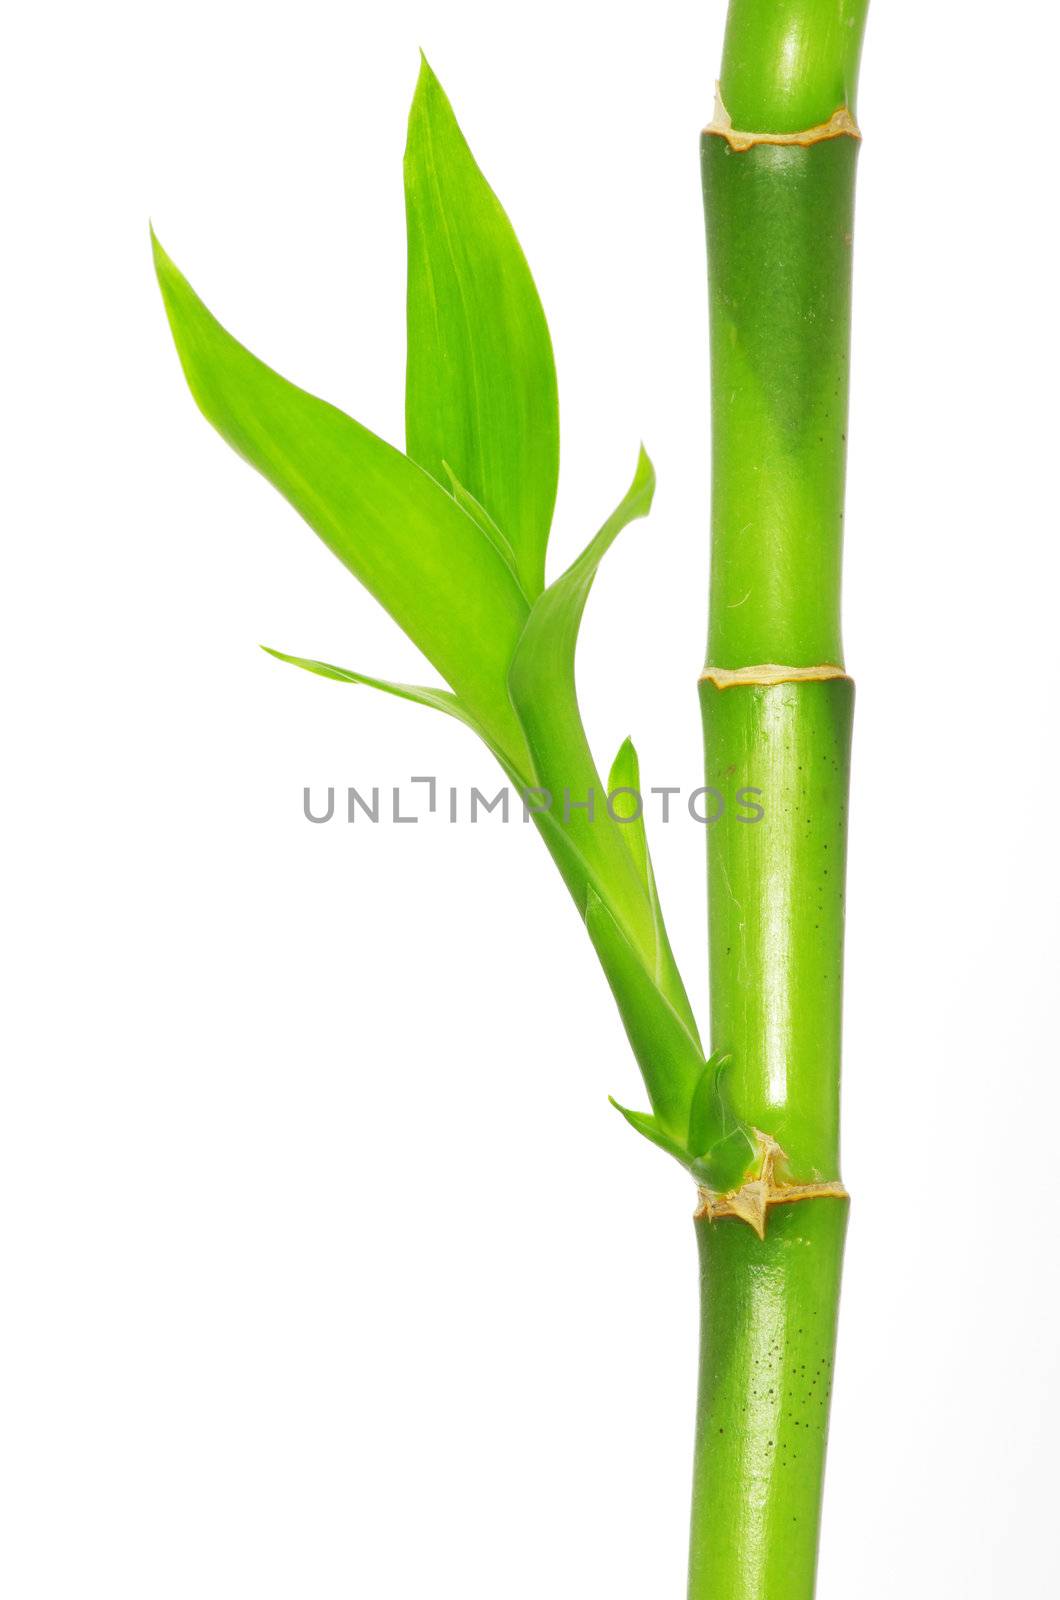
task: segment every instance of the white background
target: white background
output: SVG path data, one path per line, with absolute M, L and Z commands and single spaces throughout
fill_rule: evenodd
M 722 0 L 685 4 L 243 4 L 25 6 L 9 24 L 4 97 L 5 654 L 6 1054 L 0 1151 L 1 1588 L 8 1600 L 479 1597 L 644 1600 L 682 1595 L 697 1328 L 691 1193 L 683 1174 L 627 1131 L 604 1097 L 640 1103 L 632 1060 L 578 920 L 531 828 L 306 824 L 302 786 L 395 784 L 429 771 L 465 790 L 496 775 L 473 739 L 426 711 L 298 674 L 261 656 L 257 640 L 399 678 L 430 670 L 290 510 L 210 433 L 185 393 L 150 270 L 147 218 L 221 318 L 270 364 L 401 441 L 404 259 L 400 153 L 422 43 L 521 235 L 550 317 L 560 371 L 565 453 L 552 570 L 572 556 L 626 486 L 643 435 L 660 471 L 656 509 L 609 556 L 590 604 L 580 658 L 581 697 L 601 762 L 632 731 L 648 782 L 695 783 L 707 554 L 707 327 L 696 146 L 720 52 Z M 846 591 L 847 657 L 859 682 L 850 896 L 844 1170 L 854 1195 L 821 1571 L 820 1600 L 1050 1596 L 1055 1582 L 1056 1435 L 1060 1420 L 1054 1131 L 1060 1118 L 1057 1047 L 1055 63 L 1060 35 L 1050 7 L 881 3 L 870 20 L 864 61 Z M 671 933 L 701 1013 L 705 1008 L 702 831 L 689 822 L 653 831 Z

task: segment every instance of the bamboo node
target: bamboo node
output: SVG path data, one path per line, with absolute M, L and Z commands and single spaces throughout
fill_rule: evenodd
M 775 1179 L 775 1166 L 787 1156 L 778 1142 L 757 1129 L 753 1129 L 761 1159 L 761 1165 L 758 1175 L 731 1192 L 720 1193 L 701 1186 L 698 1190 L 698 1203 L 693 1220 L 716 1220 L 727 1217 L 734 1217 L 749 1224 L 760 1239 L 764 1241 L 769 1208 L 776 1205 L 820 1198 L 849 1199 L 849 1194 L 839 1180 L 806 1184 L 791 1184 Z
M 850 137 L 860 141 L 862 136 L 855 118 L 846 106 L 838 107 L 828 121 L 801 131 L 784 133 L 758 132 L 733 129 L 731 117 L 721 97 L 720 84 L 716 84 L 713 119 L 704 130 L 704 134 L 724 137 L 733 151 L 745 151 L 757 145 L 775 145 L 805 148 L 820 142 L 841 137 Z
M 700 675 L 699 682 L 712 682 L 717 689 L 722 690 L 741 685 L 768 686 L 792 682 L 825 681 L 849 678 L 844 668 L 836 664 L 824 664 L 813 666 L 792 666 L 774 663 L 762 663 L 734 669 L 706 666 Z

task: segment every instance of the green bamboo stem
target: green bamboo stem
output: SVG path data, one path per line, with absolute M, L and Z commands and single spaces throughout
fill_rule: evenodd
M 732 1219 L 697 1224 L 703 1307 L 693 1498 L 694 1508 L 688 1596 L 695 1600 L 802 1600 L 814 1592 L 823 1475 L 847 1203 L 822 1200 L 773 1207 L 764 1242 L 745 1223 Z
M 723 98 L 736 127 L 773 132 L 794 132 L 823 123 L 840 105 L 856 112 L 857 82 L 868 0 L 730 0 L 720 82 Z
M 711 591 L 707 664 L 701 688 L 708 785 L 758 788 L 765 816 L 757 826 L 719 825 L 708 836 L 712 1048 L 732 1056 L 726 1080 L 736 1114 L 782 1148 L 775 1177 L 779 1183 L 838 1186 L 840 1049 L 847 802 L 854 685 L 843 673 L 840 609 L 854 187 L 858 140 L 851 131 L 802 143 L 743 143 L 709 131 L 703 137 L 703 179 L 710 275 L 713 462 Z M 702 1337 L 689 1582 L 689 1600 L 813 1600 L 847 1200 L 833 1193 L 768 1205 L 764 1238 L 736 1216 L 697 1220 L 702 1292 Z M 866 0 L 731 0 L 719 89 L 731 127 L 753 133 L 789 134 L 817 128 L 844 107 L 852 116 Z
M 708 833 L 709 926 L 712 1042 L 732 1056 L 726 1082 L 741 1118 L 776 1139 L 788 1154 L 789 1177 L 798 1184 L 839 1179 L 839 1091 L 847 786 L 854 684 L 842 679 L 720 689 L 705 681 L 701 687 L 706 746 L 706 782 L 717 789 L 728 783 L 760 789 L 763 820 L 752 826 L 720 823 Z

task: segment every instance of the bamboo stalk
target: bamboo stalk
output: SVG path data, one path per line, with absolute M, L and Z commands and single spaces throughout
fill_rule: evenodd
M 760 789 L 761 824 L 712 828 L 707 836 L 712 1047 L 731 1056 L 726 1082 L 736 1114 L 759 1133 L 760 1162 L 736 1197 L 704 1194 L 696 1225 L 701 1263 L 702 1331 L 689 1582 L 689 1600 L 813 1600 L 842 1256 L 848 1209 L 839 1169 L 839 1098 L 846 824 L 853 686 L 842 667 L 840 595 L 854 185 L 859 140 L 853 100 L 867 0 L 731 0 L 716 116 L 702 138 L 703 181 L 710 277 L 713 461 L 711 594 L 707 665 L 700 683 L 708 784 Z

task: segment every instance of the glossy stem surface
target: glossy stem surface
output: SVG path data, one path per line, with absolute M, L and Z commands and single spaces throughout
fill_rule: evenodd
M 754 142 L 744 149 L 709 131 L 701 146 L 711 317 L 712 432 L 712 556 L 707 666 L 730 671 L 766 666 L 765 683 L 702 681 L 707 784 L 724 794 L 757 789 L 758 822 L 727 815 L 708 830 L 711 1046 L 731 1056 L 725 1079 L 735 1114 L 783 1147 L 778 1181 L 806 1184 L 839 1180 L 839 1105 L 845 857 L 853 684 L 843 676 L 840 607 L 855 171 L 860 141 L 850 133 L 789 144 Z M 688 1600 L 813 1600 L 847 1200 L 823 1196 L 769 1206 L 764 1238 L 738 1217 L 698 1222 L 703 1310 Z M 867 0 L 731 0 L 720 87 L 734 129 L 761 134 L 815 130 L 844 105 L 852 113 Z M 831 669 L 831 676 L 786 680 L 779 668 Z
M 787 1176 L 798 1183 L 839 1179 L 839 1101 L 848 788 L 854 684 L 842 679 L 717 689 L 710 681 L 701 684 L 707 784 L 721 793 L 743 793 L 763 814 L 753 823 L 728 813 L 708 829 L 708 904 L 712 1047 L 732 1056 L 726 1082 L 740 1118 L 773 1137 L 788 1154 Z
M 846 448 L 854 187 L 858 141 L 846 135 L 803 148 L 769 145 L 734 151 L 722 136 L 703 134 L 702 163 L 709 269 L 712 389 L 712 541 L 708 660 L 712 666 L 734 667 L 765 662 L 799 665 L 841 664 L 840 595 Z
M 842 1255 L 849 1203 L 830 1199 L 774 1206 L 764 1242 L 738 1219 L 697 1223 L 701 1279 L 702 1325 L 688 1600 L 813 1600 Z
M 758 131 L 794 132 L 824 123 L 840 105 L 856 111 L 857 80 L 868 0 L 730 0 L 720 80 L 721 94 L 736 127 Z

